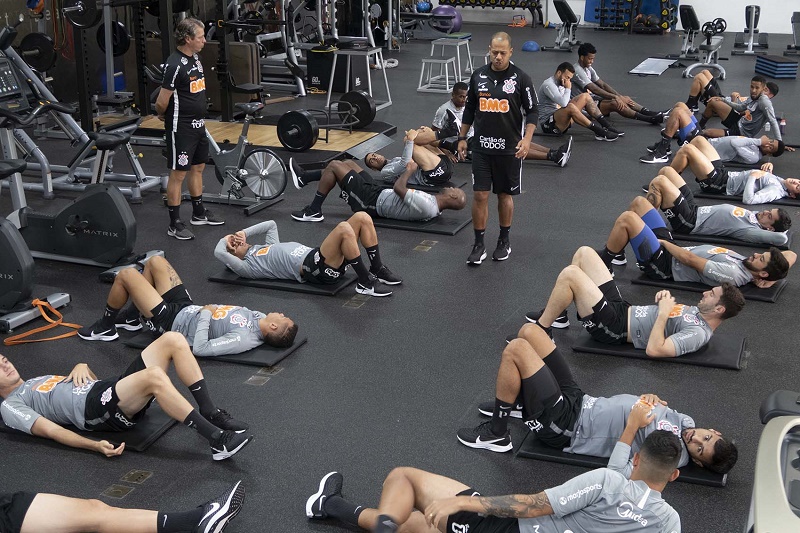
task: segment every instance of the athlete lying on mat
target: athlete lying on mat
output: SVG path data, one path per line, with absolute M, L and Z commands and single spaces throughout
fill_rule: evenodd
M 766 79 L 760 75 L 754 75 L 750 82 L 749 97 L 743 101 L 734 94 L 732 99 L 715 96 L 709 98 L 699 123 L 701 129 L 705 128 L 706 123 L 711 117 L 716 116 L 721 117 L 724 128 L 704 129 L 703 135 L 709 137 L 721 137 L 731 135 L 737 136 L 742 135 L 755 138 L 767 122 L 771 124 L 773 133 L 778 140 L 782 139 L 779 126 L 771 99 L 777 95 L 778 86 L 774 83 L 769 89 Z
M 787 149 L 783 141 L 773 140 L 766 136 L 758 138 L 752 138 L 740 136 L 735 136 L 707 139 L 701 136 L 696 136 L 688 144 L 681 147 L 676 154 L 671 165 L 678 173 L 682 173 L 691 163 L 692 156 L 698 152 L 704 155 L 713 162 L 719 161 L 724 164 L 728 162 L 755 165 L 760 161 L 763 155 L 778 157 Z
M 333 160 L 321 171 L 304 171 L 298 166 L 291 167 L 291 175 L 297 188 L 301 188 L 308 183 L 319 180 L 317 191 L 311 204 L 300 211 L 292 214 L 293 219 L 301 221 L 316 221 L 323 218 L 321 207 L 324 200 L 337 183 L 342 190 L 342 195 L 354 212 L 365 212 L 373 216 L 400 220 L 417 221 L 427 221 L 440 215 L 445 209 L 462 210 L 466 205 L 466 195 L 461 188 L 445 187 L 438 194 L 431 194 L 408 186 L 409 179 L 417 172 L 418 167 L 414 161 L 408 162 L 406 169 L 394 183 L 390 190 L 374 182 L 368 173 L 352 160 Z M 307 211 L 315 214 L 310 216 L 306 215 Z
M 118 338 L 117 328 L 135 331 L 142 328 L 140 314 L 144 317 L 145 324 L 154 332 L 177 331 L 186 337 L 196 356 L 215 356 L 241 353 L 264 344 L 277 347 L 288 347 L 293 343 L 297 332 L 297 325 L 281 313 L 274 312 L 268 314 L 233 305 L 207 305 L 203 307 L 194 304 L 176 271 L 164 257 L 156 256 L 147 261 L 141 274 L 134 268 L 123 269 L 115 278 L 108 296 L 103 317 L 90 326 L 79 329 L 78 336 L 83 339 L 109 341 Z M 129 299 L 134 303 L 125 311 L 119 312 Z
M 11 494 L 0 494 L 0 531 L 11 533 L 37 533 L 41 532 L 80 533 L 87 531 L 102 533 L 174 533 L 190 531 L 205 533 L 223 531 L 231 520 L 240 512 L 245 494 L 244 488 L 239 481 L 217 498 L 200 505 L 189 511 L 169 512 L 119 508 L 110 506 L 99 500 L 80 499 L 45 493 L 18 492 Z
M 638 264 L 648 277 L 659 280 L 669 280 L 695 282 L 713 286 L 728 282 L 740 287 L 750 283 L 760 288 L 771 287 L 776 281 L 785 278 L 798 256 L 792 251 L 781 251 L 774 247 L 763 253 L 754 253 L 747 258 L 732 250 L 716 245 L 705 245 L 682 248 L 672 242 L 672 236 L 658 212 L 642 197 L 636 197 L 628 210 L 618 217 L 610 233 L 605 248 L 598 254 L 609 269 L 613 260 L 618 264 L 624 264 L 624 248 L 630 242 Z
M 683 102 L 677 102 L 670 111 L 665 127 L 661 131 L 661 135 L 660 140 L 656 143 L 647 147 L 649 155 L 640 158 L 640 161 L 646 163 L 662 163 L 668 161 L 669 157 L 672 153 L 671 144 L 673 138 L 677 137 L 679 146 L 687 143 L 700 134 L 700 130 L 697 124 L 697 120 Z
M 377 236 L 371 217 L 365 213 L 356 213 L 348 220 L 337 225 L 316 249 L 296 242 L 280 242 L 277 226 L 274 221 L 265 221 L 220 239 L 214 251 L 214 256 L 240 277 L 255 279 L 282 279 L 321 284 L 330 284 L 338 282 L 348 266 L 352 266 L 358 277 L 356 292 L 373 296 L 389 296 L 393 292 L 378 288 L 377 281 L 394 286 L 403 282 L 381 260 Z M 363 263 L 359 243 L 366 249 L 371 265 L 369 271 Z M 246 241 L 263 236 L 263 244 L 251 244 Z
M 629 479 L 621 473 L 613 458 L 607 468 L 600 468 L 577 476 L 563 484 L 538 493 L 485 497 L 472 488 L 453 479 L 410 467 L 395 468 L 385 479 L 378 508 L 370 508 L 347 501 L 341 496 L 343 477 L 337 472 L 331 472 L 321 480 L 318 491 L 309 497 L 306 506 L 307 517 L 318 519 L 334 518 L 348 525 L 379 533 L 439 531 L 443 533 L 553 533 L 565 531 L 604 531 L 654 533 L 667 532 L 678 533 L 681 527 L 679 514 L 660 496 L 666 485 L 678 477 L 677 463 L 681 453 L 679 438 L 666 431 L 654 431 L 645 441 L 634 457 L 634 466 Z M 621 442 L 616 446 L 627 460 L 627 446 Z M 634 421 L 642 420 L 640 413 L 648 413 L 642 408 L 636 408 Z
M 578 318 L 594 340 L 612 345 L 631 343 L 638 349 L 644 349 L 649 357 L 675 357 L 694 352 L 709 342 L 716 328 L 726 319 L 736 316 L 744 306 L 744 299 L 741 293 L 733 284 L 724 283 L 705 292 L 696 306 L 677 304 L 668 291 L 662 290 L 656 294 L 654 305 L 631 305 L 623 299 L 607 267 L 596 251 L 588 247 L 580 247 L 574 256 L 571 264 L 561 271 L 544 310 L 538 313 L 528 313 L 527 318 L 548 330 L 556 320 L 566 322 L 566 310 L 573 301 L 577 309 Z
M 401 156 L 390 159 L 376 152 L 367 153 L 364 158 L 364 162 L 368 168 L 379 172 L 380 177 L 386 180 L 394 180 L 405 171 L 408 162 L 413 160 L 419 167 L 410 180 L 410 184 L 429 186 L 440 186 L 448 182 L 452 176 L 455 155 L 450 149 L 446 152 L 441 149 L 441 144 L 435 142 L 440 136 L 450 132 L 439 131 L 435 132 L 429 128 L 424 126 L 419 129 L 406 131 L 404 139 L 404 148 Z M 456 147 L 451 145 L 451 149 Z
M 722 204 L 710 206 L 697 206 L 689 187 L 677 172 L 671 167 L 663 167 L 658 175 L 650 182 L 646 196 L 651 205 L 662 210 L 675 233 L 685 234 L 727 236 L 746 242 L 767 244 L 778 246 L 787 244 L 788 240 L 787 232 L 791 227 L 791 218 L 784 209 L 772 209 L 755 212 L 730 204 Z
M 566 360 L 544 330 L 536 324 L 525 324 L 503 352 L 497 377 L 496 399 L 480 405 L 480 412 L 493 418 L 476 427 L 458 430 L 458 439 L 467 446 L 498 452 L 510 451 L 513 447 L 507 425 L 510 417 L 526 419 L 541 443 L 571 453 L 601 457 L 610 457 L 620 436 L 631 438 L 631 427 L 626 424 L 631 408 L 640 401 L 648 405 L 651 416 L 632 435 L 630 451 L 637 452 L 650 434 L 659 429 L 665 429 L 679 436 L 683 445 L 678 468 L 690 462 L 718 473 L 727 473 L 737 461 L 738 453 L 735 445 L 727 440 L 717 430 L 696 428 L 694 420 L 689 416 L 667 407 L 667 403 L 654 394 L 635 395 L 623 394 L 607 397 L 594 397 L 583 392 L 574 379 Z M 623 473 L 630 474 L 630 462 Z
M 24 381 L 10 361 L 0 355 L 0 397 L 4 398 L 0 410 L 4 423 L 11 428 L 36 436 L 51 439 L 64 445 L 94 451 L 109 457 L 123 454 L 125 443 L 117 447 L 105 440 L 98 441 L 86 438 L 61 426 L 70 425 L 82 430 L 124 432 L 134 428 L 155 398 L 169 417 L 198 431 L 210 443 L 213 460 L 222 460 L 233 456 L 253 439 L 253 435 L 247 433 L 248 425 L 233 419 L 226 411 L 217 408 L 212 400 L 203 375 L 185 338 L 174 332 L 165 334 L 148 346 L 118 378 L 99 380 L 85 362 L 77 364 L 68 376 L 46 375 Z M 182 384 L 189 388 L 198 406 L 195 410 L 175 387 L 167 374 L 172 362 Z

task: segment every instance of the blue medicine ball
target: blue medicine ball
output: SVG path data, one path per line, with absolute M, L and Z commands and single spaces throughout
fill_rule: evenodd
M 432 8 L 432 3 L 428 1 L 421 1 L 416 3 L 417 12 L 422 13 L 426 13 L 431 12 Z

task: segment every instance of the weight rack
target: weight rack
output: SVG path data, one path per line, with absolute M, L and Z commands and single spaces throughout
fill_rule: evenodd
M 630 0 L 600 0 L 600 5 L 595 8 L 598 20 L 598 26 L 594 30 L 615 30 L 617 31 L 626 29 L 630 24 L 631 15 Z

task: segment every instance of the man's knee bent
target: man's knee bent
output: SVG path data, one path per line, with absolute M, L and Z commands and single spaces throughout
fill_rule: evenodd
M 588 246 L 582 246 L 578 248 L 573 256 L 573 261 L 572 259 L 573 266 L 581 262 L 595 258 L 599 259 L 599 257 L 594 249 Z
M 351 216 L 348 222 L 351 222 L 357 225 L 372 225 L 372 219 L 368 213 L 360 211 Z

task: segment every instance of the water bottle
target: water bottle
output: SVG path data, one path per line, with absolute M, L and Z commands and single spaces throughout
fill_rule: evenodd
M 779 128 L 781 135 L 785 135 L 786 121 L 783 115 L 782 114 L 779 124 Z

